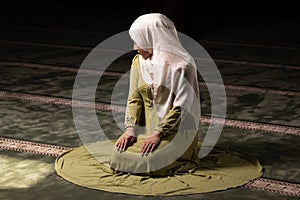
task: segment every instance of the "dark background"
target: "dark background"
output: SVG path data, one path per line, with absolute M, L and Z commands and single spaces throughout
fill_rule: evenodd
M 121 20 L 123 25 L 118 31 L 123 31 L 129 29 L 131 23 L 140 15 L 152 12 L 159 12 L 165 14 L 175 23 L 177 30 L 193 37 L 198 38 L 226 22 L 232 20 L 238 20 L 242 15 L 246 15 L 250 18 L 260 16 L 273 16 L 276 20 L 281 19 L 288 20 L 288 18 L 299 18 L 300 13 L 296 1 L 287 0 L 281 1 L 262 1 L 254 0 L 250 1 L 246 0 L 238 1 L 219 1 L 215 0 L 211 1 L 195 0 L 186 1 L 180 0 L 139 0 L 119 1 L 113 0 L 103 1 L 19 1 L 11 0 L 11 1 L 1 1 L 1 19 L 2 23 L 9 23 L 8 17 L 17 19 L 23 16 L 42 16 L 62 18 L 71 18 L 76 21 L 82 19 L 95 21 L 99 20 L 99 26 L 101 26 L 101 20 Z

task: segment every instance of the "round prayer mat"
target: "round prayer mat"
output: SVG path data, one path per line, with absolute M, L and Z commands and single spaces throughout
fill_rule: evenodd
M 262 174 L 262 167 L 257 159 L 252 156 L 237 151 L 233 151 L 226 148 L 215 146 L 213 150 L 204 158 L 200 159 L 200 165 L 197 169 L 184 173 L 172 175 L 174 176 L 159 177 L 141 176 L 129 173 L 121 172 L 116 172 L 106 165 L 102 163 L 93 155 L 88 151 L 86 145 L 73 149 L 59 156 L 55 162 L 55 168 L 58 175 L 75 184 L 86 187 L 111 192 L 150 196 L 167 196 L 204 193 L 238 187 L 243 185 L 254 179 L 259 178 Z M 101 145 L 102 141 L 88 145 L 90 147 Z M 199 143 L 199 149 L 201 144 Z

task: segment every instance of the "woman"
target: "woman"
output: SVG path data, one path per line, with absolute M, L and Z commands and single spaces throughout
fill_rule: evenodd
M 55 166 L 56 172 L 65 179 L 82 186 L 112 192 L 143 195 L 168 196 L 209 192 L 240 186 L 262 175 L 262 167 L 258 161 L 251 156 L 219 147 L 215 147 L 205 158 L 199 159 L 198 154 L 200 144 L 197 140 L 197 132 L 199 124 L 200 114 L 199 95 L 196 68 L 193 59 L 181 45 L 174 25 L 166 16 L 159 14 L 146 14 L 138 18 L 132 25 L 129 32 L 138 53 L 133 59 L 130 78 L 130 86 L 125 121 L 126 131 L 114 143 L 116 148 L 113 152 L 99 151 L 99 147 L 111 147 L 111 141 L 98 142 L 75 148 L 61 155 L 56 159 Z
M 116 143 L 116 147 L 120 152 L 124 152 L 127 148 L 133 145 L 139 147 L 138 151 L 135 147 L 129 149 L 129 151 L 137 153 L 138 152 L 143 156 L 155 156 L 148 154 L 159 150 L 170 143 L 176 135 L 181 138 L 177 146 L 182 151 L 177 153 L 177 157 L 167 163 L 161 165 L 155 169 L 150 165 L 158 166 L 154 159 L 142 159 L 137 155 L 125 155 L 121 153 L 113 153 L 111 165 L 114 169 L 135 173 L 145 172 L 151 175 L 160 176 L 172 175 L 172 174 L 189 170 L 198 166 L 199 162 L 197 147 L 197 136 L 196 132 L 199 125 L 200 111 L 198 85 L 196 68 L 193 59 L 182 46 L 178 38 L 174 24 L 165 15 L 153 13 L 141 16 L 133 23 L 129 31 L 130 36 L 134 42 L 134 47 L 137 51 L 138 55 L 134 57 L 131 69 L 130 88 L 125 119 L 125 126 L 126 130 L 121 136 Z M 186 136 L 181 136 L 178 132 L 189 135 L 189 141 Z M 158 157 L 156 162 L 161 162 Z

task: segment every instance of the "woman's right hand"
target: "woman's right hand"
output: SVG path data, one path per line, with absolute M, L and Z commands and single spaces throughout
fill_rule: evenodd
M 132 131 L 126 130 L 119 138 L 116 143 L 117 150 L 121 152 L 125 151 L 127 148 L 135 143 L 137 139 L 135 135 L 131 133 L 133 132 Z

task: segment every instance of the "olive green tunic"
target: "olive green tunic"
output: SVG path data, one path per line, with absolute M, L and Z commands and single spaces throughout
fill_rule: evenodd
M 142 159 L 139 153 L 143 142 L 145 138 L 151 135 L 154 130 L 157 130 L 161 132 L 163 136 L 159 145 L 156 151 L 160 150 L 171 142 L 179 130 L 179 126 L 181 121 L 181 109 L 179 106 L 175 107 L 171 107 L 163 120 L 158 120 L 155 109 L 153 106 L 153 96 L 151 90 L 151 86 L 147 85 L 143 79 L 140 68 L 139 56 L 137 54 L 133 59 L 131 69 L 129 94 L 125 119 L 125 127 L 135 127 L 138 136 L 137 141 L 132 147 L 129 147 L 127 151 L 135 153 L 136 154 L 126 154 L 115 151 L 112 155 L 110 164 L 113 169 L 135 173 L 142 175 L 161 176 L 173 175 L 175 173 L 185 172 L 194 168 L 198 167 L 199 162 L 197 146 L 197 136 L 196 131 L 190 131 L 185 134 L 192 134 L 193 139 L 190 143 L 190 147 L 185 147 L 186 150 L 182 152 L 182 155 L 167 165 L 153 171 L 151 169 L 151 164 L 153 164 L 156 155 L 150 155 L 150 159 Z M 140 173 L 142 171 L 145 173 Z
M 114 145 L 115 141 L 110 143 L 104 142 L 99 142 L 75 148 L 63 154 L 56 159 L 55 166 L 57 174 L 69 181 L 82 186 L 112 192 L 142 195 L 165 196 L 201 193 L 227 189 L 240 186 L 262 175 L 262 167 L 257 159 L 249 155 L 224 148 L 216 147 L 203 159 L 197 158 L 201 143 L 197 141 L 197 135 L 193 138 L 191 144 L 181 156 L 168 165 L 153 171 L 148 168 L 151 158 L 155 158 L 155 153 L 168 146 L 177 133 L 180 120 L 181 109 L 178 107 L 172 107 L 164 119 L 159 124 L 153 108 L 153 101 L 151 89 L 143 80 L 139 68 L 139 63 L 137 55 L 133 60 L 130 81 L 131 85 L 129 95 L 125 121 L 125 127 L 131 126 L 135 127 L 138 135 L 137 141 L 133 146 L 129 147 L 125 153 L 121 153 L 116 151 L 109 155 L 105 152 L 90 151 L 100 146 Z M 142 144 L 145 137 L 149 136 L 153 130 L 159 130 L 163 135 L 162 140 L 158 148 L 153 155 L 149 155 L 149 159 L 142 159 L 139 153 Z M 123 171 L 118 169 L 130 169 Z M 192 132 L 186 134 L 196 134 Z

